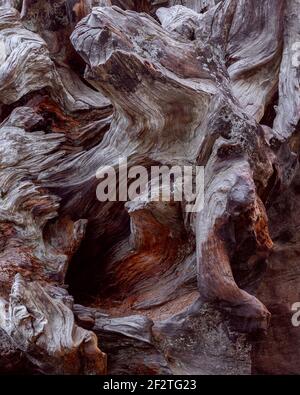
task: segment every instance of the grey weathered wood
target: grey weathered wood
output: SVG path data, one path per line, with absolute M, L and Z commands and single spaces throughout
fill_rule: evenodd
M 292 303 L 298 292 L 290 291 L 286 297 L 280 282 L 280 272 L 285 271 L 299 290 L 299 274 L 293 261 L 298 252 L 298 238 L 292 247 L 281 234 L 296 233 L 299 225 L 292 212 L 298 213 L 297 196 L 299 174 L 299 71 L 295 42 L 300 40 L 298 2 L 294 0 L 155 1 L 105 0 L 56 0 L 52 1 L 0 1 L 0 357 L 0 370 L 14 371 L 30 364 L 31 372 L 96 374 L 109 373 L 245 373 L 277 370 L 269 357 L 273 351 L 281 361 L 274 333 L 283 334 L 288 324 L 276 315 L 267 339 L 256 343 L 251 357 L 251 344 L 241 332 L 267 331 L 274 303 Z M 118 166 L 120 156 L 128 157 L 128 165 L 201 165 L 206 167 L 204 209 L 198 214 L 186 215 L 183 204 L 135 201 L 100 203 L 96 196 L 96 172 L 102 165 Z M 265 283 L 262 276 L 269 260 L 276 265 L 279 275 L 273 278 L 271 269 Z M 282 357 L 283 372 L 298 370 Z M 279 262 L 282 253 L 287 259 L 286 268 Z M 100 349 L 110 356 L 112 363 L 107 367 L 106 356 Z M 294 365 L 298 368 L 300 359 L 298 353 Z M 128 352 L 133 360 L 128 368 Z M 272 291 L 277 299 L 269 300 Z M 82 304 L 74 305 L 73 297 Z

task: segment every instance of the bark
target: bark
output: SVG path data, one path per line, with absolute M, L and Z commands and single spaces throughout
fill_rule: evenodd
M 68 0 L 25 0 L 21 1 L 0 1 L 0 305 L 0 371 L 51 374 L 205 374 L 300 373 L 300 354 L 294 348 L 300 341 L 300 333 L 291 323 L 291 304 L 300 301 L 298 260 L 299 128 L 300 109 L 299 68 L 295 43 L 300 41 L 298 0 L 196 0 L 192 1 Z M 143 166 L 149 171 L 152 165 L 205 166 L 204 207 L 199 213 L 186 214 L 186 203 L 152 201 L 98 202 L 96 172 L 102 165 L 118 168 L 120 156 L 128 158 L 128 167 Z

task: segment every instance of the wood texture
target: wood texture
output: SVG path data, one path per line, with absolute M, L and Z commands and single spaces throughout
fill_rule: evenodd
M 0 371 L 51 374 L 204 374 L 300 373 L 300 353 L 293 348 L 300 342 L 300 332 L 291 325 L 291 304 L 300 301 L 298 230 L 300 81 L 295 43 L 300 41 L 298 0 L 194 0 L 188 1 L 80 0 L 24 1 L 0 1 L 0 367 Z M 145 166 L 149 171 L 152 165 L 205 166 L 204 208 L 199 212 L 187 215 L 184 202 L 98 202 L 96 170 L 103 166 L 118 168 L 120 156 L 128 158 L 128 166 Z

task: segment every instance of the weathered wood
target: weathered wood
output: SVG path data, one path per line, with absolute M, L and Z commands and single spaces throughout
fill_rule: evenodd
M 298 248 L 297 229 L 299 162 L 299 65 L 296 46 L 300 40 L 298 2 L 294 0 L 193 0 L 189 1 L 79 0 L 0 1 L 0 357 L 0 370 L 14 372 L 26 367 L 28 373 L 133 374 L 192 374 L 299 373 L 299 353 L 289 362 L 275 339 L 286 331 L 297 340 L 283 342 L 290 351 L 300 340 L 300 334 L 289 328 L 289 305 L 299 300 L 298 291 L 290 291 L 284 276 L 291 278 L 294 289 L 299 289 Z M 186 214 L 186 203 L 134 200 L 126 202 L 98 202 L 96 173 L 101 166 L 113 166 L 117 171 L 120 157 L 127 158 L 129 166 L 144 166 L 149 172 L 152 165 L 205 166 L 204 207 L 199 213 Z M 255 333 L 256 342 L 252 343 L 243 333 Z

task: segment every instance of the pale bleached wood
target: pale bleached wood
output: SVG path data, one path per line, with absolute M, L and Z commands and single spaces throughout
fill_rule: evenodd
M 240 332 L 267 332 L 272 308 L 265 288 L 257 293 L 268 259 L 279 262 L 273 246 L 277 249 L 281 230 L 297 229 L 297 225 L 277 224 L 274 213 L 281 215 L 286 200 L 296 201 L 299 140 L 296 132 L 299 119 L 299 80 L 293 50 L 298 34 L 296 1 L 269 0 L 181 1 L 85 1 L 57 0 L 50 2 L 26 0 L 22 2 L 2 2 L 0 10 L 0 291 L 0 341 L 1 370 L 13 371 L 29 365 L 30 373 L 101 374 L 107 370 L 105 351 L 110 359 L 109 373 L 206 373 L 245 374 L 261 364 L 250 356 L 251 342 Z M 118 167 L 120 156 L 128 158 L 128 165 L 201 165 L 206 167 L 204 207 L 199 214 L 187 215 L 184 204 L 133 201 L 101 203 L 96 198 L 96 171 L 103 165 Z M 273 369 L 264 348 L 262 359 Z M 288 271 L 297 285 L 297 270 Z M 86 306 L 74 305 L 73 297 Z M 274 339 L 270 333 L 269 350 Z M 128 368 L 128 354 L 133 356 Z

